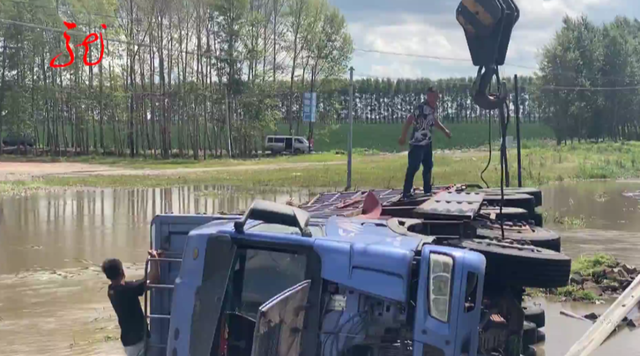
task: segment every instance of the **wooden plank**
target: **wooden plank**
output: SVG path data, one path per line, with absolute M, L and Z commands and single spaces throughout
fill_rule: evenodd
M 562 315 L 573 318 L 579 320 L 585 321 L 591 323 L 594 321 L 585 318 L 569 311 L 563 310 L 561 310 L 560 313 Z
M 602 344 L 619 324 L 622 319 L 640 302 L 640 277 L 639 275 L 616 301 L 595 323 L 585 334 L 564 356 L 588 356 Z

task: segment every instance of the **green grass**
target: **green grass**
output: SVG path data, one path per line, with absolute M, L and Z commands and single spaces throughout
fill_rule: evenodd
M 0 182 L 0 196 L 5 195 L 21 195 L 36 191 L 41 191 L 45 190 L 52 189 L 52 186 L 42 181 L 11 181 L 9 182 Z
M 64 162 L 94 164 L 108 165 L 123 168 L 165 170 L 170 169 L 209 168 L 235 166 L 242 166 L 303 163 L 316 163 L 342 161 L 348 160 L 345 155 L 332 152 L 327 152 L 310 155 L 263 157 L 250 159 L 235 159 L 223 158 L 219 159 L 211 158 L 207 160 L 196 161 L 192 159 L 175 159 L 167 160 L 152 158 L 127 158 L 103 156 L 97 155 L 59 158 L 57 157 L 47 157 L 17 156 L 5 155 L 1 157 L 0 161 L 41 162 Z M 367 155 L 371 155 L 371 153 L 364 154 L 361 150 L 354 150 L 354 154 Z
M 401 133 L 402 124 L 353 124 L 353 148 L 364 148 L 386 152 L 398 152 L 407 149 L 399 146 L 397 142 Z M 459 124 L 445 123 L 445 126 L 453 133 L 450 141 L 436 129 L 434 129 L 434 149 L 451 149 L 472 148 L 487 145 L 488 141 L 489 127 L 488 123 L 467 123 Z M 314 147 L 317 151 L 321 152 L 347 148 L 349 125 L 335 125 L 335 126 L 316 124 L 314 131 Z M 535 123 L 533 124 L 521 124 L 521 139 L 528 140 L 553 139 L 553 131 L 547 126 Z M 499 125 L 495 122 L 492 126 L 492 140 L 499 140 Z M 277 132 L 281 134 L 288 134 L 288 125 L 279 125 Z M 305 137 L 309 134 L 307 126 L 303 125 L 300 130 L 300 134 Z M 516 132 L 515 125 L 511 124 L 508 133 L 515 138 Z
M 269 187 L 306 188 L 343 188 L 346 180 L 346 163 L 345 154 L 321 153 L 323 154 L 243 160 L 230 160 L 226 159 L 197 162 L 190 160 L 172 160 L 168 161 L 136 159 L 99 158 L 85 157 L 66 159 L 65 161 L 109 164 L 122 167 L 158 169 L 220 167 L 262 165 L 272 169 L 256 170 L 221 170 L 201 172 L 185 172 L 179 175 L 156 175 L 143 177 L 132 176 L 49 177 L 35 183 L 40 187 L 67 186 L 112 187 L 157 187 L 181 185 L 220 184 L 259 188 Z M 558 146 L 545 140 L 528 140 L 523 143 L 522 157 L 523 183 L 527 186 L 540 186 L 547 183 L 572 180 L 635 178 L 640 177 L 640 143 L 586 143 Z M 353 162 L 353 186 L 364 188 L 396 188 L 402 185 L 407 163 L 406 155 L 365 153 L 361 150 L 356 150 Z M 480 183 L 479 173 L 485 168 L 488 157 L 487 149 L 440 152 L 435 153 L 434 177 L 437 184 L 462 183 Z M 491 164 L 484 177 L 493 186 L 499 185 L 500 169 L 498 152 L 494 150 Z M 517 179 L 515 150 L 509 150 L 509 165 L 512 181 Z M 25 188 L 19 183 L 3 183 L 0 191 L 16 191 Z M 581 226 L 581 219 L 572 219 L 566 222 L 570 226 Z M 420 186 L 420 172 L 413 183 Z M 315 165 L 302 165 L 295 167 L 299 163 L 315 163 Z M 338 164 L 322 164 L 336 161 Z
M 401 148 L 397 142 L 401 133 L 402 123 L 390 124 L 371 124 L 355 123 L 353 127 L 353 149 L 365 149 L 383 152 L 397 152 L 405 150 L 406 146 Z M 487 145 L 488 141 L 489 127 L 488 123 L 444 123 L 452 133 L 452 140 L 447 139 L 438 130 L 434 128 L 434 149 L 451 149 L 474 148 Z M 326 152 L 338 150 L 347 150 L 349 124 L 332 125 L 316 123 L 314 130 L 314 147 L 317 152 Z M 536 123 L 521 124 L 521 136 L 523 140 L 531 140 L 550 139 L 554 137 L 553 132 L 548 126 Z M 289 124 L 279 124 L 274 132 L 265 132 L 265 135 L 272 134 L 289 135 Z M 112 126 L 106 126 L 104 135 L 106 147 L 113 147 Z M 495 141 L 499 140 L 499 127 L 498 123 L 492 123 L 492 139 Z M 176 127 L 172 131 L 172 148 L 177 149 L 178 144 L 177 135 L 178 131 Z M 303 124 L 298 131 L 299 136 L 308 137 L 308 124 Z M 515 139 L 516 131 L 515 125 L 511 124 L 507 133 Z M 261 149 L 265 137 L 255 137 L 256 142 Z M 89 129 L 89 143 L 93 145 L 93 131 Z M 294 125 L 294 136 L 297 130 Z M 71 138 L 70 132 L 67 137 Z
M 554 224 L 562 226 L 567 229 L 573 229 L 582 228 L 586 227 L 586 220 L 584 216 L 574 217 L 561 216 L 557 211 L 553 220 Z
M 344 156 L 332 154 L 321 154 L 316 157 L 310 156 L 289 157 L 258 161 L 264 163 L 292 163 L 315 159 L 318 165 L 280 168 L 275 169 L 196 172 L 186 172 L 178 176 L 148 176 L 143 179 L 137 176 L 52 177 L 44 179 L 41 183 L 47 186 L 137 187 L 146 187 L 209 184 L 222 184 L 258 188 L 270 187 L 331 188 L 343 188 L 346 180 L 346 164 L 324 164 L 320 162 L 347 161 Z M 549 182 L 592 179 L 590 172 L 597 170 L 605 163 L 616 166 L 604 178 L 621 178 L 638 177 L 640 173 L 634 162 L 635 157 L 640 156 L 640 144 L 603 144 L 604 150 L 593 144 L 578 144 L 558 147 L 544 142 L 529 142 L 522 153 L 523 169 L 523 183 L 527 186 L 540 186 Z M 402 185 L 406 168 L 406 155 L 375 155 L 355 154 L 353 168 L 353 185 L 362 188 L 396 188 Z M 435 154 L 434 178 L 437 184 L 480 182 L 479 174 L 486 165 L 488 155 L 487 151 L 471 151 Z M 498 155 L 494 152 L 492 162 L 484 177 L 493 186 L 499 185 L 500 169 Z M 512 181 L 516 181 L 516 166 L 515 151 L 511 149 L 509 162 Z M 416 185 L 420 184 L 420 173 L 415 180 Z M 157 162 L 158 167 L 166 165 L 161 162 Z M 216 163 L 222 165 L 236 162 Z M 148 163 L 141 162 L 143 166 L 148 167 Z
M 560 288 L 555 292 L 555 295 L 561 298 L 565 298 L 573 301 L 586 302 L 590 302 L 592 303 L 596 301 L 602 299 L 594 293 L 590 291 L 581 290 L 578 286 L 572 285 Z
M 606 268 L 615 268 L 618 264 L 614 256 L 598 253 L 593 255 L 583 256 L 572 260 L 571 273 L 574 274 L 578 273 L 586 277 L 600 274 Z M 593 302 L 602 299 L 591 291 L 584 290 L 576 285 L 570 285 L 568 286 L 551 290 L 546 290 L 530 288 L 526 290 L 526 295 L 532 297 L 556 297 L 574 301 L 587 302 Z
M 591 256 L 582 256 L 572 261 L 572 273 L 579 273 L 584 276 L 592 276 L 600 272 L 606 268 L 612 268 L 617 267 L 618 263 L 614 257 L 609 255 L 599 253 Z

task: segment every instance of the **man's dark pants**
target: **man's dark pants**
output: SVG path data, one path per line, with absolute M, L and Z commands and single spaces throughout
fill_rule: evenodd
M 403 192 L 403 196 L 408 196 L 412 191 L 414 178 L 422 163 L 423 168 L 422 177 L 423 175 L 424 193 L 431 193 L 431 174 L 433 166 L 432 151 L 432 144 L 430 143 L 427 145 L 411 145 L 408 155 L 408 165 L 406 173 Z

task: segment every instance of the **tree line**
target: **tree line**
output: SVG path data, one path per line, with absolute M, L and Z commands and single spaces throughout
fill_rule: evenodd
M 553 128 L 558 143 L 576 140 L 640 140 L 639 124 L 640 119 L 640 20 L 617 16 L 612 22 L 596 25 L 584 16 L 575 18 L 567 17 L 563 18 L 563 26 L 543 49 L 540 64 L 540 69 L 535 79 L 538 88 L 534 100 L 541 103 L 542 120 Z
M 29 134 L 43 151 L 52 154 L 65 154 L 70 151 L 80 154 L 99 153 L 135 156 L 152 155 L 168 158 L 174 154 L 183 156 L 190 152 L 196 159 L 229 154 L 244 156 L 256 149 L 256 137 L 275 128 L 276 123 L 285 120 L 293 130 L 299 91 L 318 91 L 326 78 L 340 77 L 345 73 L 353 51 L 353 44 L 343 15 L 326 0 L 65 0 L 3 0 L 0 4 L 0 66 L 0 137 Z M 84 49 L 77 47 L 89 32 L 104 37 L 104 57 L 99 65 L 89 66 L 83 62 Z M 66 34 L 75 53 L 75 61 L 66 68 L 52 68 L 49 62 L 59 54 L 55 64 L 68 63 Z M 100 57 L 102 39 L 89 46 L 88 62 L 94 62 Z
M 96 153 L 135 156 L 191 156 L 196 159 L 226 155 L 247 156 L 261 149 L 262 137 L 272 132 L 302 135 L 302 94 L 310 91 L 318 93 L 317 122 L 331 125 L 347 122 L 350 84 L 345 75 L 354 49 L 343 15 L 325 0 L 102 0 L 5 0 L 0 3 L 0 137 L 25 134 L 33 138 L 40 153 L 56 155 Z M 638 139 L 636 90 L 584 90 L 588 88 L 634 86 L 640 81 L 638 21 L 621 18 L 597 27 L 584 18 L 564 18 L 563 27 L 543 50 L 538 74 L 519 78 L 520 117 L 526 122 L 542 122 L 553 127 L 558 142 L 576 139 Z M 471 100 L 473 78 L 415 79 L 362 78 L 354 82 L 354 121 L 371 124 L 397 123 L 403 121 L 430 85 L 442 92 L 438 115 L 446 122 L 477 123 L 493 119 L 496 115 L 478 109 Z M 78 47 L 88 33 L 101 33 L 104 39 L 104 57 L 97 66 L 83 64 L 84 49 Z M 66 68 L 51 68 L 50 60 L 61 53 L 56 63 L 68 62 L 63 21 L 78 25 L 68 32 L 76 60 Z M 95 62 L 100 55 L 100 41 L 89 45 L 89 62 Z M 513 86 L 510 82 L 512 113 L 514 108 Z

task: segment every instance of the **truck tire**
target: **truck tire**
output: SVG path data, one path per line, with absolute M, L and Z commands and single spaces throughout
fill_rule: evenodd
M 510 240 L 503 241 L 474 239 L 451 242 L 453 245 L 482 253 L 486 258 L 485 281 L 492 283 L 496 283 L 500 285 L 509 285 L 536 288 L 558 288 L 568 285 L 571 267 L 571 259 L 566 255 L 550 250 L 532 246 L 524 241 L 517 242 Z
M 538 329 L 545 327 L 545 311 L 541 308 L 533 306 L 522 306 L 525 313 L 525 320 L 529 322 L 534 323 Z
M 522 345 L 525 347 L 537 344 L 538 340 L 537 339 L 537 328 L 535 324 L 527 321 L 524 321 L 523 330 Z
M 509 207 L 520 208 L 526 210 L 529 214 L 529 218 L 533 218 L 535 211 L 535 200 L 532 196 L 524 194 L 513 194 L 505 192 L 504 199 L 504 207 Z M 501 197 L 499 193 L 497 194 L 490 194 L 484 196 L 484 200 L 488 205 L 493 206 L 499 207 L 500 205 Z
M 537 351 L 534 347 L 530 346 L 524 346 L 523 344 L 523 356 L 537 356 Z
M 535 202 L 535 206 L 538 207 L 542 205 L 542 191 L 536 188 L 524 187 L 520 188 L 516 187 L 508 187 L 510 188 L 505 187 L 504 190 L 505 194 L 524 194 L 529 195 L 533 197 Z M 482 189 L 478 191 L 486 194 L 497 195 L 499 196 L 501 192 L 500 188 L 485 188 L 487 189 Z
M 500 208 L 493 206 L 483 206 L 480 211 L 481 214 L 495 214 L 497 221 L 502 217 L 506 220 L 511 221 L 515 221 L 528 222 L 530 219 L 528 211 L 520 208 L 507 207 L 503 207 L 502 216 L 500 213 Z
M 536 211 L 533 216 L 532 220 L 535 226 L 542 227 L 543 227 L 544 223 L 544 219 L 543 214 L 537 211 Z
M 524 230 L 524 231 L 513 230 L 505 226 L 505 238 L 517 241 L 528 241 L 531 245 L 542 248 L 551 250 L 557 252 L 561 252 L 561 237 L 553 231 L 542 228 L 534 227 L 530 227 L 531 231 Z M 478 227 L 477 232 L 477 236 L 480 238 L 487 238 L 500 239 L 502 236 L 500 228 L 493 225 L 489 226 L 491 227 L 483 226 Z
M 539 330 L 537 330 L 537 339 L 538 343 L 542 343 L 546 341 L 546 335 L 543 331 Z

